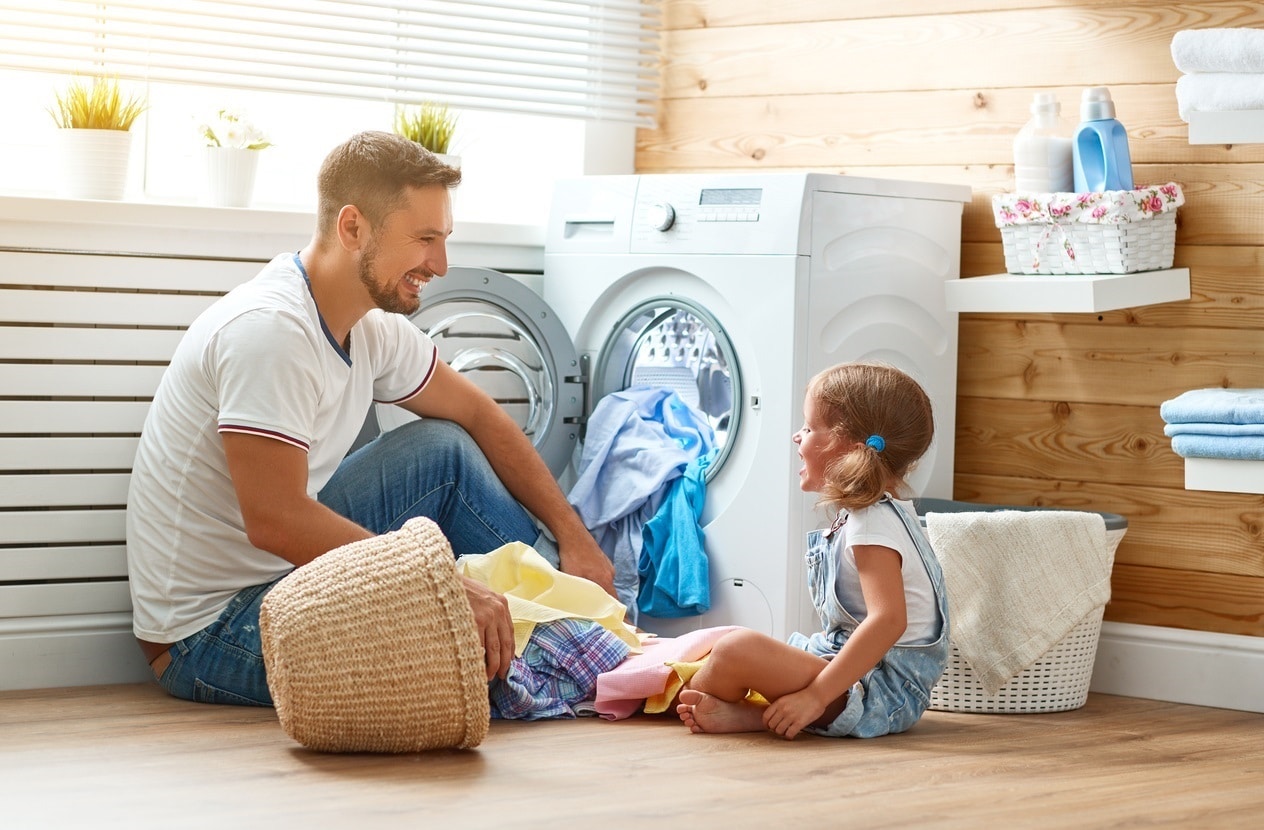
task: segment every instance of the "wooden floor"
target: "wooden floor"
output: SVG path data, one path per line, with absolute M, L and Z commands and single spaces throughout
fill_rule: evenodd
M 270 828 L 376 827 L 479 828 L 705 828 L 1126 827 L 1258 828 L 1264 825 L 1264 715 L 1094 694 L 1077 712 L 1031 715 L 989 715 L 929 712 L 910 733 L 867 741 L 806 737 L 790 743 L 769 735 L 695 736 L 673 719 L 645 716 L 615 723 L 590 719 L 528 723 L 496 721 L 479 749 L 398 756 L 328 755 L 310 752 L 287 738 L 271 710 L 191 704 L 169 698 L 153 684 L 0 693 L 0 826 L 8 830 L 73 827 Z

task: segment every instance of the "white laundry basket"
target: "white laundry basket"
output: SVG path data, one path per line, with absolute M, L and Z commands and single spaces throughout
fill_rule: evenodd
M 1040 713 L 1072 710 L 1083 706 L 1087 699 L 1104 610 L 1103 605 L 1088 614 L 1061 639 L 1055 643 L 1030 666 L 1011 678 L 994 694 L 988 695 L 955 644 L 950 642 L 950 654 L 944 674 L 931 691 L 929 708 L 941 711 L 995 713 Z M 1038 510 L 1042 508 L 989 505 L 930 498 L 914 499 L 917 511 L 924 527 L 926 512 L 964 512 L 998 510 Z M 1127 529 L 1127 520 L 1118 514 L 1100 513 L 1106 524 L 1106 544 L 1112 557 Z

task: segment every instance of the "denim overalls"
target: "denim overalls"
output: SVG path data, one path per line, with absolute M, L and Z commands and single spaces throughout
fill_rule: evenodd
M 949 653 L 949 634 L 947 600 L 941 568 L 917 519 L 896 505 L 889 496 L 884 496 L 874 509 L 891 509 L 900 517 L 915 544 L 930 578 L 937 601 L 941 625 L 938 638 L 933 643 L 912 646 L 894 645 L 879 663 L 852 688 L 844 711 L 826 728 L 808 727 L 804 731 L 832 737 L 872 737 L 905 731 L 918 721 L 929 704 L 929 692 L 942 676 Z M 807 566 L 810 592 L 825 629 L 808 637 L 795 632 L 789 639 L 790 644 L 828 659 L 837 654 L 859 623 L 842 605 L 835 589 L 841 556 L 835 554 L 836 544 L 841 544 L 842 535 L 815 530 L 808 533 Z

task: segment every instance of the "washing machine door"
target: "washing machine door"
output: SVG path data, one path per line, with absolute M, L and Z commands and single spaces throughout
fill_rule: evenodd
M 571 459 L 578 435 L 584 400 L 578 360 L 574 345 L 557 317 L 540 296 L 522 282 L 500 272 L 484 268 L 452 266 L 444 278 L 433 280 L 424 291 L 421 308 L 409 318 L 432 338 L 442 359 L 493 397 L 517 421 L 554 474 L 559 477 Z M 378 429 L 389 430 L 417 417 L 394 405 L 378 405 L 375 412 Z M 367 425 L 365 431 L 375 433 L 377 429 Z
M 701 304 L 682 296 L 665 295 L 644 299 L 619 317 L 600 351 L 591 380 L 591 399 L 594 403 L 610 393 L 636 386 L 652 386 L 669 388 L 704 417 L 714 430 L 717 455 L 705 472 L 708 481 L 721 473 L 739 431 L 743 392 L 737 356 L 728 334 L 717 318 Z

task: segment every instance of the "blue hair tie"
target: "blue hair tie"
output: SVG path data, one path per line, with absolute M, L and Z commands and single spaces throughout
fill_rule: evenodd
M 885 448 L 885 440 L 879 435 L 873 434 L 866 439 L 865 444 L 875 450 L 876 452 L 881 453 Z

